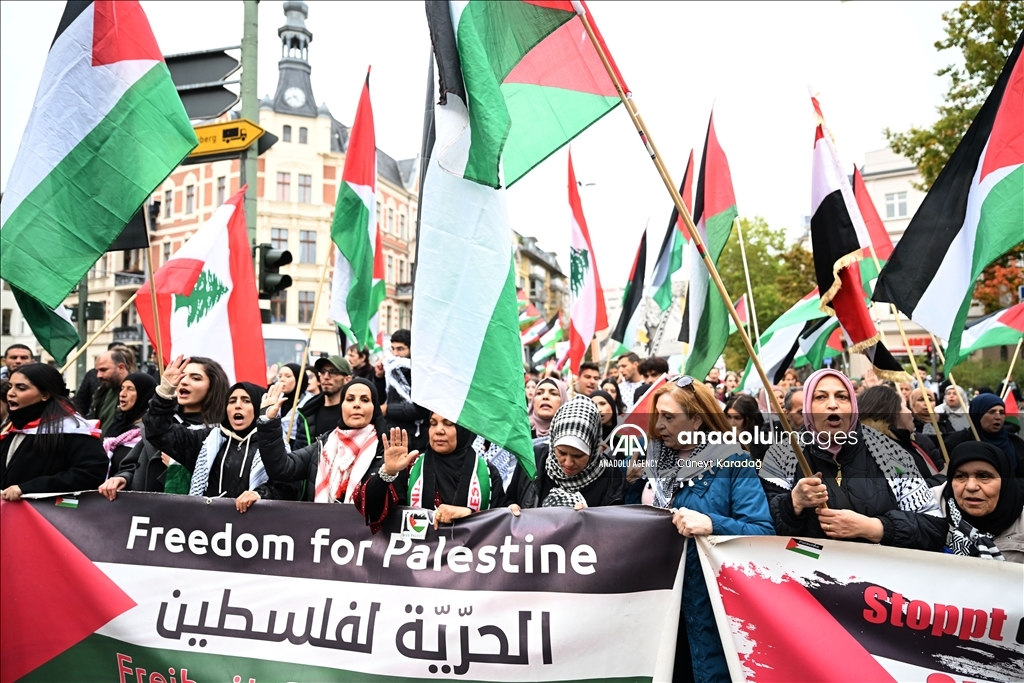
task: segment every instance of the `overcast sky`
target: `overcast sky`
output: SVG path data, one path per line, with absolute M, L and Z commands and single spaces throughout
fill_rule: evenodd
M 957 56 L 935 51 L 933 43 L 944 36 L 941 15 L 958 2 L 647 3 L 635 2 L 591 2 L 590 7 L 676 183 L 680 181 L 690 148 L 700 151 L 713 104 L 719 139 L 729 159 L 740 216 L 761 216 L 796 235 L 810 204 L 810 169 L 814 122 L 807 85 L 815 87 L 843 159 L 862 165 L 865 152 L 886 146 L 881 130 L 931 124 L 947 82 L 933 74 Z M 314 94 L 342 123 L 351 124 L 367 64 L 373 64 L 372 93 L 378 146 L 395 158 L 410 158 L 419 152 L 429 42 L 422 2 L 312 2 L 307 25 L 313 34 L 310 56 Z M 628 274 L 640 234 L 650 219 L 650 257 L 652 265 L 670 213 L 671 201 L 621 106 L 572 142 L 577 179 L 594 185 L 581 193 L 604 286 L 621 286 Z M 0 2 L 0 183 L 5 187 L 64 3 Z M 541 247 L 558 252 L 563 267 L 567 266 L 569 220 L 566 196 L 566 152 L 562 149 L 509 190 L 511 221 L 518 232 L 539 237 Z M 164 54 L 240 44 L 242 1 L 226 2 L 142 2 Z M 275 92 L 280 45 L 276 30 L 285 22 L 281 2 L 259 3 L 259 96 Z

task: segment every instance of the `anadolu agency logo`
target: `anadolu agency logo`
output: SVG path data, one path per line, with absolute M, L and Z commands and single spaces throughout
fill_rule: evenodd
M 429 514 L 427 510 L 404 510 L 401 529 L 401 537 L 416 540 L 423 540 L 426 538 L 427 530 L 430 525 Z
M 628 466 L 635 461 L 643 461 L 646 457 L 647 435 L 643 429 L 634 424 L 625 423 L 616 427 L 610 434 L 608 438 L 609 449 L 609 456 L 617 466 Z

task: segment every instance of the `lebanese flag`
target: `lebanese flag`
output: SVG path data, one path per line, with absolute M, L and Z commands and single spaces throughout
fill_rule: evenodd
M 584 355 L 596 331 L 606 329 L 608 325 L 606 308 L 596 262 L 579 195 L 570 152 L 568 164 L 568 186 L 571 215 L 570 279 L 571 299 L 569 364 L 573 373 L 577 375 Z
M 1008 345 L 1015 346 L 1024 334 L 1024 303 L 1020 303 L 997 312 L 965 329 L 961 339 L 961 356 L 966 356 L 977 350 L 990 347 Z
M 266 364 L 257 291 L 244 212 L 244 197 L 247 186 L 243 187 L 220 207 L 211 217 L 154 275 L 160 319 L 161 353 L 165 364 L 179 355 L 208 357 L 220 363 L 231 382 L 246 381 L 262 386 L 266 381 Z M 148 281 L 140 287 L 135 303 L 141 321 L 155 348 L 156 343 L 152 300 Z
M 962 336 L 976 281 L 985 268 L 1024 240 L 1024 65 L 1019 59 L 1024 43 L 1024 33 L 1018 39 L 992 91 L 916 213 L 878 279 L 874 295 L 875 301 L 890 302 L 921 326 L 948 342 L 946 355 L 947 367 L 953 367 L 965 357 Z

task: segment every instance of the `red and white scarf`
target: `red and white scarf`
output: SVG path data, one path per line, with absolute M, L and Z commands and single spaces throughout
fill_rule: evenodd
M 101 434 L 98 420 L 87 420 L 76 413 L 76 414 L 64 416 L 59 432 L 63 434 L 80 434 L 100 438 Z M 36 419 L 21 429 L 17 429 L 9 422 L 0 434 L 0 440 L 16 434 L 31 435 L 38 435 L 41 419 Z
M 371 424 L 360 429 L 352 430 L 344 430 L 337 428 L 331 433 L 321 453 L 317 471 L 314 502 L 321 503 L 330 503 L 341 500 L 345 503 L 351 503 L 356 486 L 349 483 L 353 482 L 358 483 L 367 471 L 376 454 L 378 437 L 375 427 Z

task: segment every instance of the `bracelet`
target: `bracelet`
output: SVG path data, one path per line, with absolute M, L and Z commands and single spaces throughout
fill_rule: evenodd
M 397 479 L 398 475 L 390 475 L 386 473 L 384 465 L 382 464 L 378 471 L 378 475 L 380 479 L 386 483 L 392 483 Z

